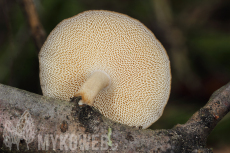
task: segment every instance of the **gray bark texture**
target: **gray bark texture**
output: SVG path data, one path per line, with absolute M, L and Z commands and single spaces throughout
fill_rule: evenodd
M 58 100 L 28 92 L 26 91 L 0 84 L 0 152 L 125 152 L 129 153 L 136 152 L 168 152 L 172 153 L 176 152 L 181 153 L 186 152 L 212 152 L 211 149 L 205 148 L 206 142 L 208 136 L 217 124 L 230 110 L 230 82 L 212 94 L 207 104 L 199 110 L 184 124 L 175 126 L 174 128 L 165 130 L 145 130 L 135 127 L 131 127 L 114 122 L 106 118 L 94 109 L 88 106 L 79 107 L 77 102 L 80 98 L 73 98 L 70 102 Z M 15 133 L 19 133 L 17 136 Z

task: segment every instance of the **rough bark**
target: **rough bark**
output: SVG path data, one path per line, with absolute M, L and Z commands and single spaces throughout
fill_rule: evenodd
M 48 148 L 50 152 L 63 152 L 62 150 L 68 149 L 70 152 L 70 138 L 73 133 L 79 140 L 75 151 L 83 151 L 83 149 L 81 143 L 84 139 L 89 138 L 89 148 L 87 149 L 87 143 L 82 143 L 86 145 L 85 151 L 90 153 L 93 149 L 97 152 L 179 152 L 212 152 L 212 150 L 205 148 L 207 137 L 217 124 L 230 110 L 230 83 L 228 83 L 213 94 L 207 104 L 193 115 L 184 125 L 176 125 L 174 128 L 166 130 L 145 130 L 134 127 L 130 127 L 112 121 L 104 117 L 94 109 L 87 106 L 79 107 L 76 102 L 80 99 L 74 99 L 70 102 L 57 100 L 18 89 L 4 85 L 0 85 L 0 121 L 1 125 L 0 130 L 0 152 L 5 152 L 10 151 L 3 142 L 4 126 L 6 121 L 10 121 L 14 127 L 18 122 L 22 130 L 27 122 L 27 118 L 23 117 L 22 115 L 27 109 L 30 114 L 34 124 L 36 136 L 29 145 L 29 151 L 27 149 L 27 144 L 25 140 L 21 140 L 19 146 L 20 152 L 38 152 L 39 151 L 38 147 L 39 143 L 38 135 L 42 136 L 44 141 L 45 134 L 49 136 Z M 58 137 L 55 147 L 54 148 L 51 139 L 53 135 Z M 110 139 L 112 142 L 112 146 L 107 148 L 105 146 L 111 143 L 107 143 Z M 12 150 L 16 152 L 17 150 L 16 145 L 13 144 Z M 109 140 L 101 141 L 101 138 L 106 138 Z M 60 147 L 60 143 L 66 145 Z M 66 140 L 62 138 L 66 135 Z

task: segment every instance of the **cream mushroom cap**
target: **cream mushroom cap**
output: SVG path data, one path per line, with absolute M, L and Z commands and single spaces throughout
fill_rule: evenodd
M 98 71 L 107 74 L 110 81 L 109 85 L 98 93 L 94 99 L 92 106 L 96 108 L 105 116 L 115 121 L 132 126 L 140 126 L 146 128 L 159 119 L 169 98 L 171 82 L 170 61 L 164 48 L 151 31 L 139 21 L 126 15 L 114 12 L 101 10 L 97 11 L 87 11 L 70 18 L 66 19 L 59 23 L 49 35 L 39 54 L 40 74 L 40 81 L 43 94 L 47 96 L 68 101 L 77 94 L 88 78 Z

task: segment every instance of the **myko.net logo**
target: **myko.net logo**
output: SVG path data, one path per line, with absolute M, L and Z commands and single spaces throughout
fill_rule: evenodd
M 32 118 L 31 117 L 30 113 L 26 110 L 22 115 L 17 124 L 15 128 L 11 121 L 7 120 L 5 122 L 3 125 L 4 126 L 3 135 L 3 141 L 6 146 L 11 150 L 12 146 L 12 144 L 16 144 L 17 145 L 17 149 L 19 150 L 19 146 L 20 140 L 22 140 L 24 139 L 27 145 L 27 149 L 29 150 L 29 148 L 28 144 L 32 142 L 34 140 L 35 136 L 35 131 L 34 122 Z
M 89 134 L 76 135 L 74 134 L 57 135 L 55 136 L 46 134 L 44 138 L 40 135 L 38 135 L 38 150 L 48 150 L 51 148 L 53 148 L 53 150 L 56 150 L 57 146 L 60 150 L 72 150 L 70 151 L 76 150 L 79 146 L 79 149 L 83 151 L 86 150 L 108 150 L 109 146 L 112 147 L 109 149 L 113 150 L 117 150 L 117 144 L 109 144 L 108 137 L 107 135 L 102 135 L 100 136 L 96 134 L 91 135 Z
M 48 134 L 43 135 L 39 134 L 38 133 L 36 137 L 36 129 L 34 125 L 34 122 L 30 115 L 29 111 L 25 111 L 22 115 L 17 123 L 16 128 L 11 121 L 7 120 L 3 123 L 4 128 L 3 133 L 4 143 L 11 151 L 13 143 L 14 144 L 16 144 L 18 150 L 20 150 L 19 146 L 20 140 L 25 140 L 26 144 L 27 144 L 27 149 L 29 150 L 29 146 L 28 145 L 32 142 L 37 138 L 38 148 L 36 149 L 41 150 L 64 150 L 66 151 L 71 150 L 71 151 L 79 149 L 83 151 L 86 150 L 117 150 L 118 144 L 112 144 L 112 142 L 110 138 L 111 134 L 112 133 L 110 128 L 109 127 L 108 134 L 109 135 L 89 134 L 82 134 L 78 135 L 72 134 L 62 134 L 58 135 Z

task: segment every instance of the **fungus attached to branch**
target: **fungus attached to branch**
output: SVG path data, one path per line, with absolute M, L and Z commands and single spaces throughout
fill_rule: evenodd
M 170 65 L 169 59 L 164 48 L 151 31 L 137 20 L 125 15 L 119 13 L 100 10 L 102 11 L 87 11 L 65 20 L 58 24 L 48 37 L 39 54 L 41 87 L 44 95 L 60 99 L 67 100 L 75 96 L 82 96 L 80 103 L 90 105 L 98 109 L 104 115 L 112 120 L 132 126 L 141 126 L 146 129 L 161 116 L 169 97 L 171 80 Z

